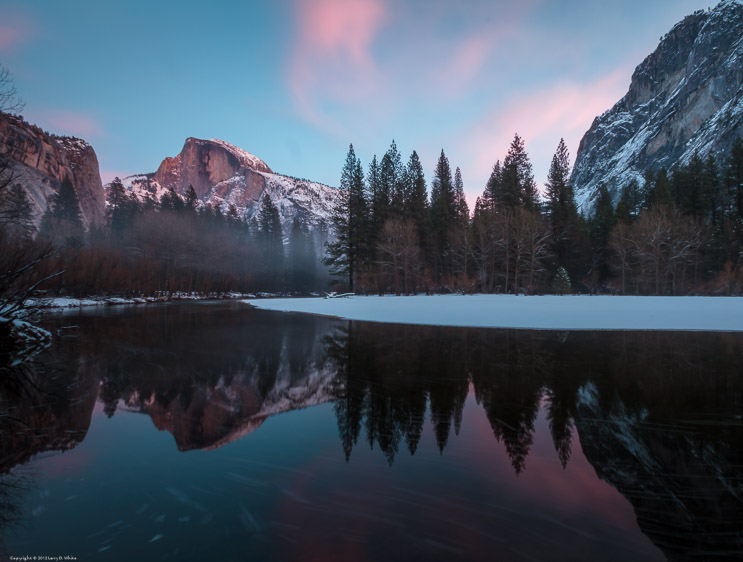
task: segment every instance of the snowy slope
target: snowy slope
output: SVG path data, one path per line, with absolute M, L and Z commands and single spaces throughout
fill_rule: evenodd
M 572 177 L 578 202 L 584 211 L 590 211 L 597 188 L 602 183 L 606 184 L 616 203 L 623 187 L 635 178 L 642 185 L 644 172 L 688 162 L 696 150 L 703 158 L 712 153 L 719 161 L 726 157 L 735 138 L 743 133 L 743 2 L 739 0 L 724 0 L 709 12 L 699 11 L 687 17 L 663 37 L 657 49 L 640 64 L 634 72 L 628 93 L 612 108 L 596 119 L 581 141 Z
M 293 219 L 297 217 L 310 227 L 328 226 L 334 205 L 340 192 L 336 189 L 323 184 L 298 179 L 278 174 L 259 172 L 265 181 L 263 191 L 246 205 L 241 205 L 241 200 L 246 190 L 245 176 L 238 174 L 216 185 L 207 199 L 209 204 L 220 207 L 225 211 L 231 203 L 237 207 L 242 217 L 249 221 L 258 215 L 263 205 L 263 195 L 267 193 L 278 208 L 285 236 L 289 233 Z M 225 185 L 229 183 L 228 196 L 223 198 L 217 195 Z

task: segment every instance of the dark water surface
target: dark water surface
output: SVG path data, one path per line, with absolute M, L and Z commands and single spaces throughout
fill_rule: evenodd
M 732 558 L 743 556 L 743 337 L 741 333 L 547 332 L 370 324 L 255 310 L 238 303 L 186 303 L 91 310 L 44 318 L 46 326 L 59 332 L 53 347 L 23 369 L 0 368 L 0 558 L 22 556 L 75 557 L 79 560 L 664 560 Z

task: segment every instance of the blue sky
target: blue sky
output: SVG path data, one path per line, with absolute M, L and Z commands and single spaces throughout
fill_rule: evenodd
M 288 0 L 232 2 L 138 2 L 6 0 L 0 6 L 0 61 L 10 69 L 26 105 L 24 117 L 54 133 L 80 135 L 96 148 L 103 179 L 155 170 L 164 157 L 178 154 L 186 137 L 220 138 L 260 156 L 274 171 L 336 185 L 350 141 L 366 166 L 374 154 L 382 156 L 394 137 L 406 160 L 413 148 L 420 154 L 428 180 L 442 147 L 453 167 L 460 166 L 470 202 L 481 193 L 495 159 L 503 157 L 514 132 L 524 137 L 538 184 L 544 182 L 551 156 L 563 136 L 574 159 L 579 140 L 595 116 L 612 106 L 626 92 L 635 66 L 658 45 L 659 38 L 688 13 L 715 5 L 707 0 L 631 0 L 607 3 L 584 0 L 553 2 L 535 0 L 474 2 L 365 0 Z

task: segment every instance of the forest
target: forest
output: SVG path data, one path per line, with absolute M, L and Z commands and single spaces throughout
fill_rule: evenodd
M 106 225 L 85 230 L 75 189 L 69 178 L 65 178 L 56 194 L 52 196 L 37 233 L 33 225 L 30 204 L 21 185 L 14 183 L 10 166 L 6 165 L 2 183 L 6 185 L 0 203 L 1 242 L 6 250 L 5 261 L 15 254 L 18 265 L 8 265 L 8 270 L 18 271 L 18 286 L 29 287 L 32 280 L 44 279 L 43 289 L 47 292 L 75 296 L 110 294 L 125 296 L 170 295 L 183 292 L 210 295 L 235 291 L 246 292 L 265 290 L 305 293 L 327 284 L 316 255 L 314 234 L 296 220 L 285 241 L 277 208 L 267 195 L 257 217 L 250 224 L 240 218 L 234 205 L 226 211 L 200 204 L 192 187 L 183 198 L 171 190 L 157 200 L 149 197 L 141 201 L 127 191 L 117 177 L 107 189 Z M 35 265 L 26 272 L 22 265 L 33 260 Z
M 414 151 L 404 166 L 394 141 L 379 162 L 375 155 L 365 172 L 351 144 L 342 170 L 341 187 L 345 196 L 335 210 L 332 225 L 338 239 L 329 245 L 326 261 L 333 273 L 344 281 L 350 291 L 361 293 L 475 292 L 528 294 L 581 292 L 594 293 L 674 295 L 701 294 L 740 294 L 743 288 L 740 248 L 743 241 L 743 141 L 737 138 L 725 162 L 696 155 L 670 172 L 664 168 L 646 173 L 643 181 L 633 180 L 621 189 L 616 205 L 609 185 L 601 185 L 586 210 L 579 210 L 570 181 L 570 163 L 567 147 L 562 139 L 552 159 L 543 194 L 538 190 L 523 140 L 516 134 L 503 160 L 496 161 L 486 186 L 471 213 L 465 198 L 461 170 L 452 168 L 442 149 L 431 182 L 430 197 L 418 154 Z
M 276 203 L 265 193 L 259 213 L 249 223 L 234 206 L 214 207 L 202 204 L 192 186 L 182 196 L 171 189 L 159 197 L 137 198 L 117 177 L 107 188 L 106 222 L 85 227 L 75 186 L 67 176 L 47 202 L 47 208 L 37 229 L 26 190 L 8 155 L 0 155 L 0 306 L 10 318 L 33 294 L 147 296 L 193 293 L 206 296 L 234 292 L 309 294 L 333 289 L 358 293 L 401 294 L 463 292 L 532 294 L 597 293 L 674 295 L 742 293 L 741 246 L 743 242 L 743 141 L 738 137 L 725 161 L 697 156 L 669 171 L 663 167 L 625 185 L 616 199 L 617 186 L 602 185 L 584 208 L 579 210 L 570 180 L 569 150 L 561 139 L 540 194 L 523 140 L 516 134 L 503 160 L 496 161 L 482 193 L 470 211 L 460 168 L 453 170 L 442 148 L 429 186 L 416 150 L 405 165 L 394 141 L 379 161 L 375 155 L 365 171 L 351 144 L 340 175 L 340 196 L 329 223 L 314 229 L 296 218 L 288 233 L 283 231 Z M 20 112 L 14 88 L 3 93 L 3 110 Z
M 394 141 L 381 159 L 374 157 L 365 172 L 351 145 L 342 170 L 339 203 L 327 228 L 335 237 L 295 220 L 289 233 L 283 231 L 277 207 L 266 193 L 259 215 L 247 223 L 233 205 L 224 210 L 202 205 L 191 187 L 184 197 L 171 190 L 156 198 L 137 199 L 117 177 L 107 190 L 106 224 L 85 229 L 75 188 L 67 177 L 52 197 L 37 232 L 32 219 L 31 205 L 9 162 L 0 160 L 0 244 L 3 248 L 3 306 L 20 306 L 33 293 L 89 295 L 151 296 L 184 292 L 208 295 L 230 292 L 259 292 L 307 294 L 331 289 L 363 293 L 405 294 L 447 292 L 525 293 L 708 294 L 739 294 L 743 289 L 740 249 L 743 241 L 743 141 L 737 139 L 726 162 L 697 157 L 668 173 L 664 168 L 624 187 L 615 206 L 608 185 L 600 188 L 587 215 L 579 211 L 570 182 L 570 161 L 565 143 L 561 141 L 553 158 L 543 195 L 539 193 L 522 139 L 516 134 L 503 161 L 497 161 L 472 213 L 468 207 L 460 168 L 452 169 L 442 149 L 428 192 L 424 171 L 415 150 L 404 165 Z

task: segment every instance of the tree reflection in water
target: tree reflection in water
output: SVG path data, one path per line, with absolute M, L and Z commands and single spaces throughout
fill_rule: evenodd
M 741 414 L 743 403 L 743 337 L 733 333 L 579 332 L 567 333 L 466 329 L 372 324 L 353 322 L 325 337 L 328 357 L 336 366 L 343 390 L 334 404 L 341 442 L 347 460 L 363 434 L 369 445 L 377 445 L 391 466 L 404 440 L 411 455 L 417 450 L 427 410 L 442 454 L 453 426 L 458 434 L 464 402 L 470 385 L 491 426 L 495 439 L 503 444 L 517 476 L 526 469 L 540 405 L 544 405 L 555 450 L 564 468 L 570 460 L 572 436 L 578 435 L 584 453 L 601 479 L 616 487 L 634 506 L 641 529 L 671 558 L 682 556 L 735 556 L 743 553 L 743 424 Z
M 150 415 L 156 427 L 172 432 L 179 450 L 218 448 L 257 429 L 268 416 L 332 400 L 342 450 L 347 462 L 360 442 L 380 450 L 390 467 L 401 454 L 416 455 L 428 420 L 441 455 L 460 430 L 465 402 L 470 394 L 484 411 L 496 441 L 503 445 L 516 475 L 528 471 L 539 412 L 545 413 L 556 454 L 564 468 L 569 463 L 575 439 L 600 478 L 617 488 L 632 504 L 643 532 L 671 558 L 697 553 L 700 557 L 733 556 L 743 549 L 743 423 L 740 418 L 743 404 L 743 336 L 736 334 L 629 332 L 539 332 L 373 324 L 247 310 L 239 305 L 186 304 L 82 315 L 75 319 L 76 333 L 63 338 L 22 373 L 9 376 L 5 369 L 0 381 L 0 475 L 0 520 L 17 518 L 18 496 L 28 482 L 11 481 L 18 468 L 39 452 L 72 449 L 86 436 L 97 397 L 110 417 L 120 408 Z

